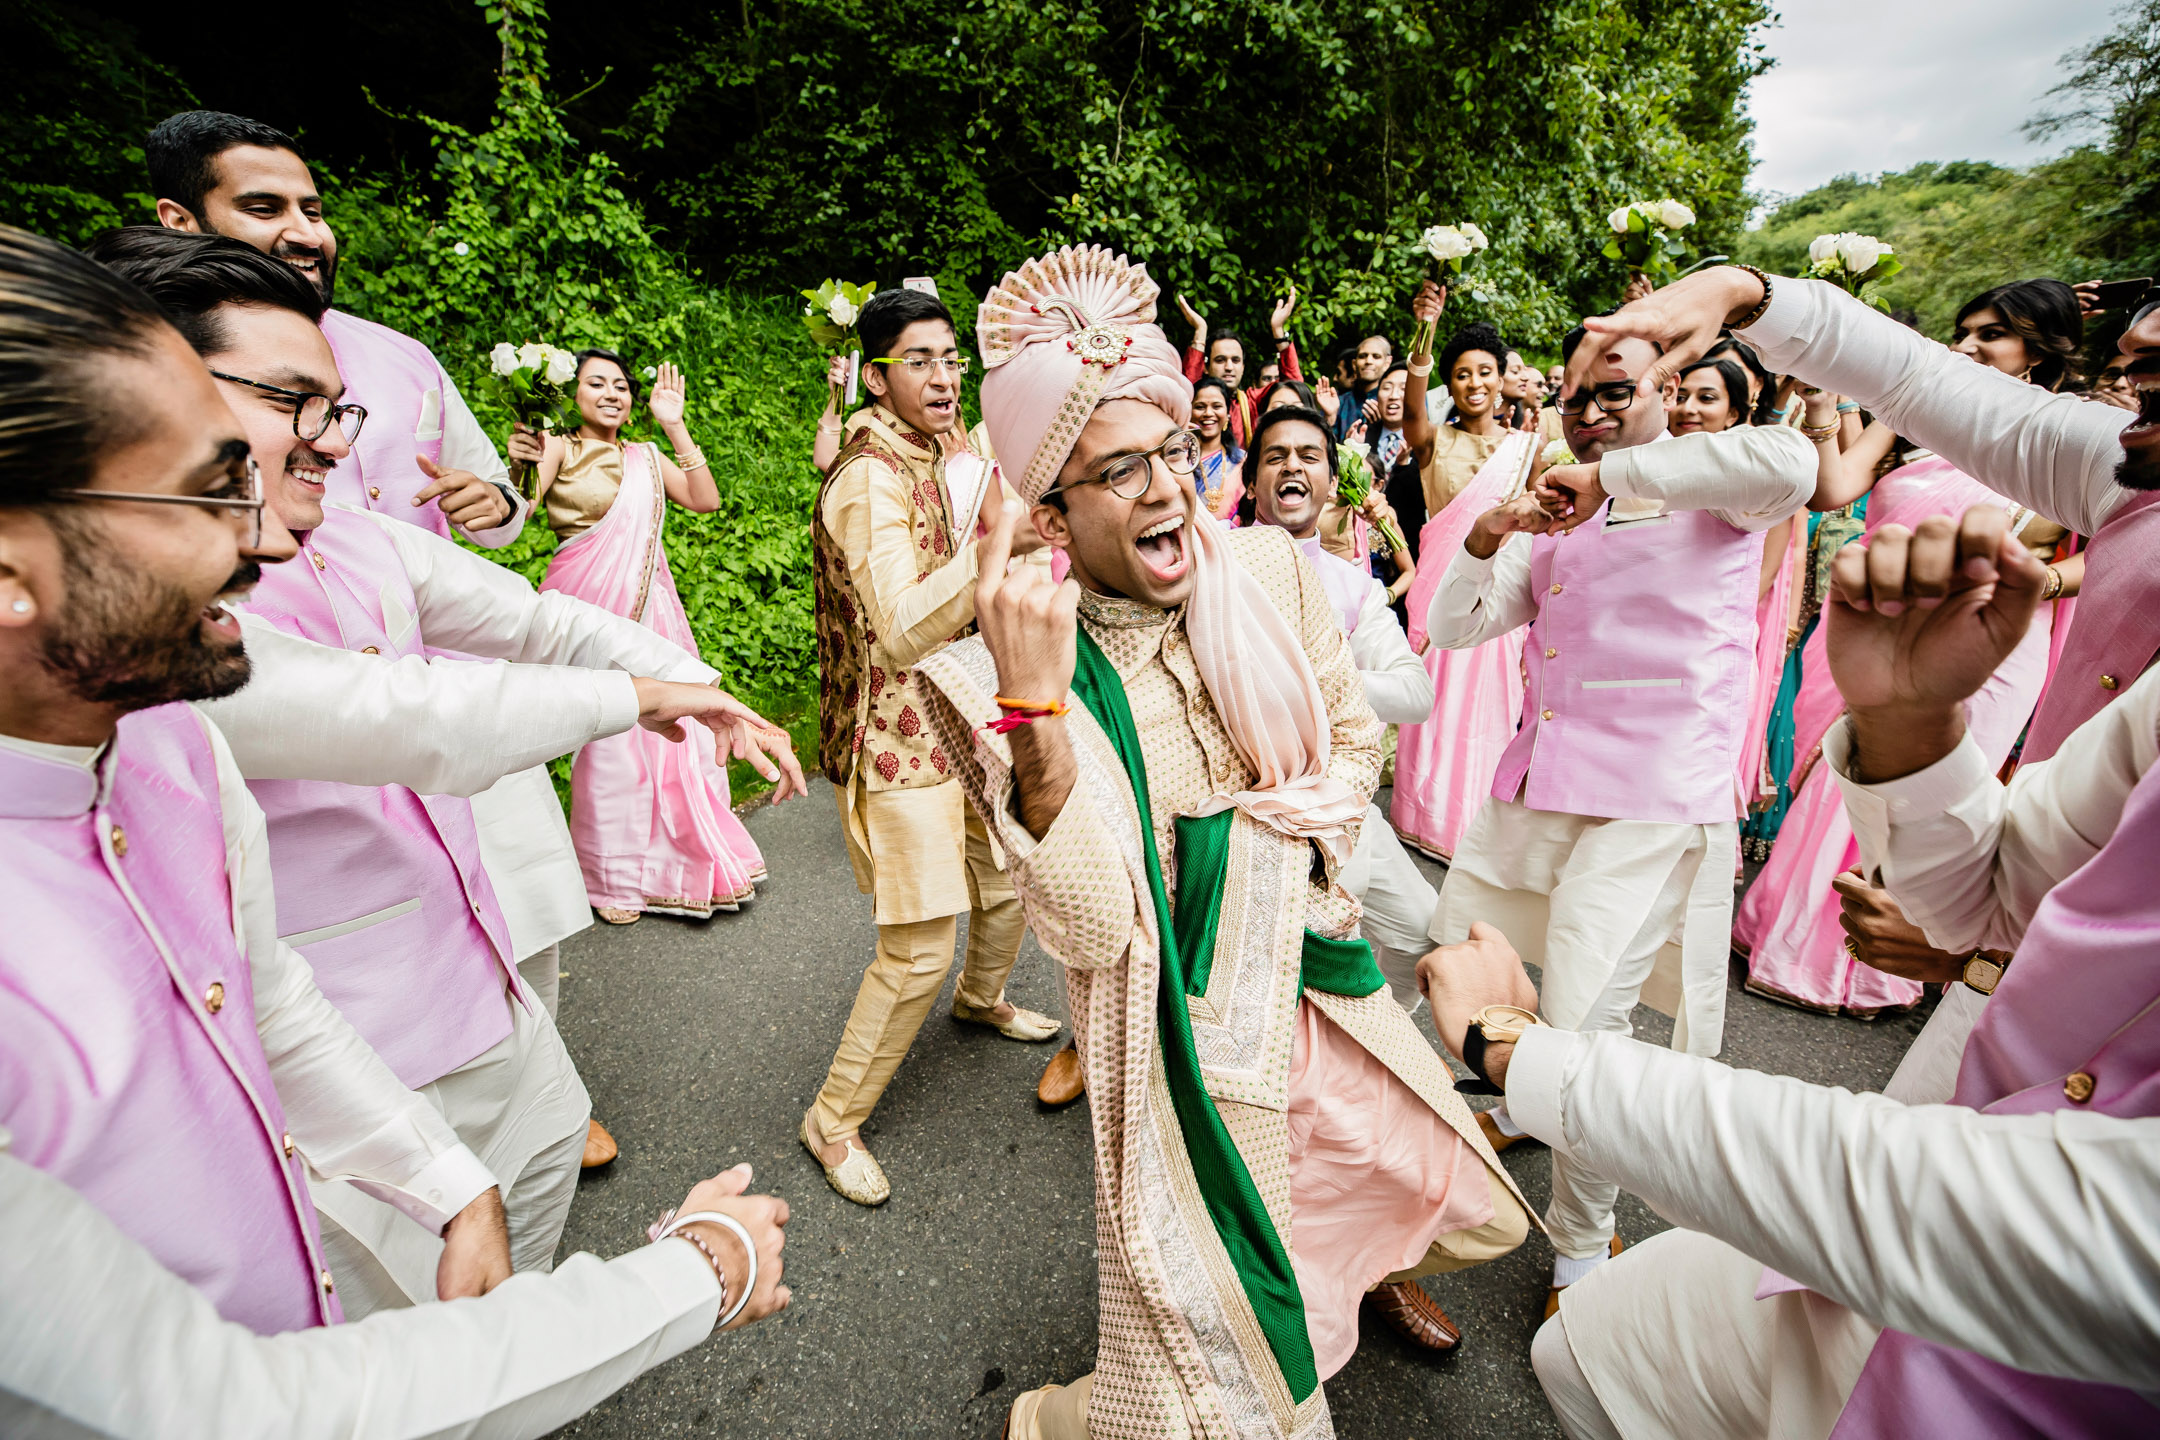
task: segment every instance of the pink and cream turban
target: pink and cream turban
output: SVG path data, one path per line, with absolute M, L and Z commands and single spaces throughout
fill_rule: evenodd
M 1192 392 L 1176 352 L 1154 321 L 1158 288 L 1141 267 L 1098 246 L 1064 248 L 1024 264 L 989 294 L 978 311 L 977 340 L 985 358 L 982 409 L 993 446 L 1023 502 L 1032 506 L 1054 481 L 1095 408 L 1112 399 L 1139 399 L 1158 406 L 1180 426 L 1188 422 Z M 1202 815 L 1234 806 L 1280 833 L 1322 844 L 1340 867 L 1350 857 L 1350 826 L 1365 813 L 1365 800 L 1328 772 L 1332 721 L 1296 631 L 1232 553 L 1225 533 L 1189 493 L 1193 587 L 1185 618 L 1196 666 L 1234 743 L 1257 773 L 1250 790 L 1211 798 L 1194 812 Z
M 977 342 L 983 354 L 982 410 L 992 444 L 1006 475 L 1026 504 L 1033 505 L 1053 482 L 1096 405 L 1115 399 L 1141 399 L 1157 406 L 1181 426 L 1188 421 L 1193 387 L 1183 376 L 1179 354 L 1154 321 L 1159 290 L 1144 268 L 1100 246 L 1066 247 L 1025 263 L 988 294 L 978 311 Z

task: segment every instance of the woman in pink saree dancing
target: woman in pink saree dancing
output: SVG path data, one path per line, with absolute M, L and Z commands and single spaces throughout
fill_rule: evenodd
M 537 464 L 537 496 L 560 543 L 540 588 L 562 591 L 643 625 L 694 654 L 698 652 L 661 543 L 668 500 L 703 514 L 719 507 L 716 483 L 683 422 L 686 387 L 674 365 L 659 366 L 649 407 L 681 465 L 649 443 L 621 441 L 640 388 L 620 356 L 601 350 L 579 352 L 574 396 L 583 423 L 572 434 L 535 436 L 521 429 L 509 442 L 511 458 Z M 754 897 L 754 883 L 767 875 L 760 851 L 730 809 L 728 779 L 709 745 L 677 743 L 640 727 L 584 746 L 573 764 L 571 829 L 591 904 L 604 921 L 628 925 L 646 911 L 703 918 Z
M 1451 860 L 1456 846 L 1491 787 L 1500 756 L 1513 737 L 1522 702 L 1522 628 L 1466 651 L 1443 650 L 1428 645 L 1425 622 L 1431 599 L 1475 519 L 1516 492 L 1529 475 L 1537 441 L 1536 432 L 1510 432 L 1469 481 L 1423 528 L 1417 550 L 1423 558 L 1408 596 L 1409 638 L 1435 682 L 1436 704 L 1427 722 L 1399 727 L 1390 818 L 1403 842 L 1438 859 Z

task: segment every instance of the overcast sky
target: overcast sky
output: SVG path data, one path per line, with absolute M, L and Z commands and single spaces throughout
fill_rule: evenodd
M 2062 75 L 2059 57 L 2112 29 L 2119 0 L 1781 0 L 1782 22 L 1761 33 L 1777 66 L 1752 85 L 1751 104 L 1756 121 L 1754 189 L 1771 194 L 1797 194 L 1844 172 L 1899 170 L 1923 160 L 1978 159 L 2024 165 L 2062 148 L 2062 140 L 2036 146 L 2019 131 Z

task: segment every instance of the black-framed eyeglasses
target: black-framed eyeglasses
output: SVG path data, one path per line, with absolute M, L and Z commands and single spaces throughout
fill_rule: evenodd
M 1563 396 L 1556 401 L 1556 408 L 1564 415 L 1580 415 L 1589 403 L 1593 398 L 1601 411 L 1609 415 L 1619 414 L 1630 407 L 1638 392 L 1636 381 L 1621 381 L 1578 390 L 1572 395 Z
M 1044 496 L 1088 484 L 1102 483 L 1119 499 L 1136 499 L 1145 493 L 1153 479 L 1152 460 L 1159 455 L 1173 474 L 1182 477 L 1190 476 L 1198 465 L 1201 443 L 1199 437 L 1189 430 L 1177 430 L 1149 450 L 1120 456 L 1108 462 L 1095 475 L 1066 486 L 1052 486 Z
M 365 407 L 355 404 L 338 404 L 326 395 L 289 389 L 246 378 L 212 370 L 214 378 L 254 389 L 274 396 L 292 407 L 294 432 L 297 438 L 309 442 L 319 439 L 334 422 L 339 426 L 347 444 L 356 442 L 368 413 Z
M 78 502 L 125 502 L 179 505 L 215 510 L 242 527 L 243 549 L 255 550 L 261 541 L 261 515 L 265 504 L 259 466 L 252 457 L 244 457 L 235 469 L 217 487 L 201 495 L 113 491 L 97 489 L 64 489 L 47 492 L 48 499 Z

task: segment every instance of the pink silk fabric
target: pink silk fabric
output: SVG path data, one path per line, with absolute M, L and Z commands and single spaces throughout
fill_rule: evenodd
M 750 898 L 766 872 L 761 854 L 730 808 L 727 774 L 715 758 L 713 733 L 694 723 L 681 744 L 640 727 L 585 745 L 574 762 L 571 830 L 592 906 L 705 916 Z M 636 621 L 695 655 L 697 648 L 663 551 L 665 499 L 653 446 L 635 442 L 624 446 L 623 484 L 603 520 L 558 549 L 540 588 L 564 592 Z
M 1797 574 L 1809 555 L 1807 513 L 1804 509 L 1789 524 L 1785 551 L 1772 586 L 1758 603 L 1756 657 L 1750 697 L 1750 719 L 1738 777 L 1741 802 L 1746 806 L 1776 797 L 1776 782 L 1767 772 L 1767 734 L 1786 660 L 1794 593 L 1798 587 Z
M 1390 818 L 1404 841 L 1427 853 L 1449 860 L 1490 789 L 1501 757 L 1515 733 L 1524 693 L 1521 660 L 1526 631 L 1519 629 L 1468 650 L 1426 649 L 1421 659 L 1435 683 L 1436 705 L 1427 722 L 1399 727 Z M 1408 598 L 1409 634 L 1413 647 L 1425 642 L 1429 606 L 1454 555 L 1478 517 L 1508 496 L 1524 473 L 1535 436 L 1520 434 L 1507 437 L 1463 490 L 1427 522 L 1419 541 L 1420 564 Z
M 1770 856 L 1735 915 L 1734 945 L 1749 957 L 1750 986 L 1817 1009 L 1866 1013 L 1914 1004 L 1921 996 L 1921 986 L 1858 963 L 1847 954 L 1832 877 L 1859 864 L 1859 854 L 1838 787 L 1817 754 L 1823 737 L 1845 709 L 1826 664 L 1827 620 L 1816 627 L 1803 652 L 1803 680 L 1795 706 L 1795 777 L 1805 770 Z M 2053 615 L 2043 606 L 2023 641 L 1967 705 L 1968 729 L 1992 766 L 2001 766 L 2034 709 L 2047 670 Z M 1931 457 L 1893 471 L 1876 486 L 1869 508 L 1867 534 L 1893 523 L 1909 527 L 1932 515 L 1957 516 L 1976 504 L 2007 505 L 2002 498 L 1939 458 Z
M 1366 1289 L 1387 1276 L 1416 1264 L 1440 1235 L 1490 1222 L 1493 1205 L 1481 1158 L 1412 1089 L 1310 1003 L 1300 1002 L 1295 1015 L 1288 1109 L 1292 1253 L 1317 1368 L 1323 1381 L 1342 1368 L 1358 1348 L 1358 1308 Z

